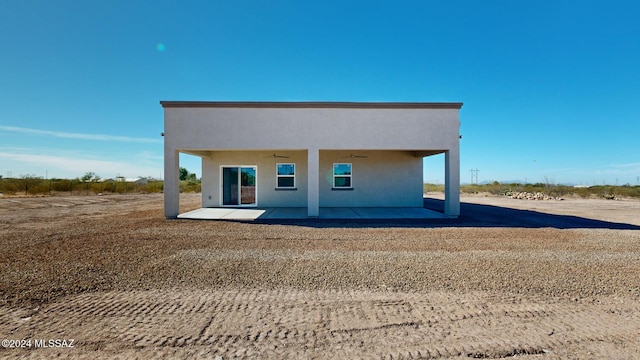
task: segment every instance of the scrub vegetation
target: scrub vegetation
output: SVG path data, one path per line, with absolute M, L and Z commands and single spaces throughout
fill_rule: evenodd
M 573 196 L 578 196 L 582 198 L 600 198 L 613 199 L 623 197 L 627 197 L 640 198 L 640 185 L 633 186 L 629 184 L 620 186 L 606 185 L 600 185 L 585 187 L 578 187 L 545 183 L 526 184 L 514 183 L 501 183 L 496 181 L 488 184 L 469 184 L 461 185 L 461 193 L 488 193 L 496 195 L 504 195 L 508 193 L 519 192 L 540 193 L 554 197 Z M 424 192 L 444 192 L 444 185 L 440 184 L 424 184 Z
M 47 179 L 29 174 L 14 178 L 4 178 L 0 175 L 0 194 L 7 195 L 29 196 L 46 195 L 85 195 L 108 194 L 141 193 L 158 193 L 163 192 L 164 186 L 163 180 L 148 178 L 138 178 L 136 182 L 120 177 L 113 179 L 104 179 L 92 172 L 88 172 L 83 176 L 72 179 Z M 578 187 L 545 183 L 526 184 L 516 183 L 501 183 L 497 181 L 489 184 L 467 184 L 461 185 L 461 193 L 488 193 L 496 195 L 504 195 L 508 193 L 519 192 L 542 193 L 553 197 L 574 196 L 585 198 L 603 198 L 612 199 L 624 197 L 640 198 L 640 186 L 627 184 L 619 186 L 609 185 L 600 185 L 585 187 Z M 180 193 L 201 193 L 201 180 L 184 168 L 180 168 Z M 423 187 L 425 193 L 432 192 L 444 192 L 444 184 L 425 183 Z
M 104 179 L 92 172 L 87 172 L 83 176 L 72 179 L 61 179 L 57 178 L 47 179 L 29 174 L 14 178 L 4 178 L 0 175 L 0 194 L 4 195 L 27 196 L 60 196 L 83 195 L 112 194 L 139 193 L 163 193 L 164 185 L 163 180 L 154 179 L 150 177 L 141 177 L 134 180 L 121 177 L 117 177 L 113 179 Z M 194 174 L 181 167 L 180 176 L 180 193 L 201 192 L 201 180 Z
M 24 196 L 55 195 L 61 196 L 68 195 L 122 194 L 127 193 L 157 193 L 163 191 L 163 181 L 146 178 L 141 178 L 139 182 L 129 181 L 125 178 L 107 179 L 105 180 L 98 177 L 88 178 L 85 176 L 73 179 L 44 179 L 40 177 L 27 175 L 19 178 L 0 178 L 0 192 L 4 195 L 20 195 Z

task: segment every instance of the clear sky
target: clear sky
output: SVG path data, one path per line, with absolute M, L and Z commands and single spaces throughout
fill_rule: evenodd
M 0 175 L 16 177 L 27 174 L 50 177 L 78 177 L 91 170 L 106 179 L 117 175 L 162 177 L 163 112 L 159 100 L 352 101 L 461 101 L 461 182 L 471 181 L 470 169 L 478 169 L 478 181 L 511 180 L 584 184 L 638 184 L 640 172 L 640 1 L 543 1 L 358 1 L 159 1 L 0 0 Z M 443 182 L 443 156 L 425 160 L 425 181 Z M 181 164 L 200 176 L 199 159 L 183 156 Z

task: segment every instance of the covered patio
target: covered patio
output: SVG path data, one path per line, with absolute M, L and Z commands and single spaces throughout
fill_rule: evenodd
M 241 220 L 245 221 L 260 220 L 273 220 L 308 219 L 308 211 L 306 207 L 279 207 L 277 208 L 201 208 L 178 215 L 178 219 L 207 220 Z M 441 213 L 424 208 L 375 207 L 321 207 L 319 210 L 319 219 L 356 219 L 447 219 L 449 217 Z

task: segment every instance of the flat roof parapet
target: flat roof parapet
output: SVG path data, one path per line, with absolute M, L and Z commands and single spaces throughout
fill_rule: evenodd
M 464 103 L 458 102 L 273 102 L 251 101 L 159 101 L 163 108 L 327 108 L 358 109 L 460 109 Z

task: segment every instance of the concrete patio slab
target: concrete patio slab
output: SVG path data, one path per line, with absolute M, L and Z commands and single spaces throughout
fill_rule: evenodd
M 210 220 L 216 219 L 221 220 L 255 220 L 264 214 L 267 211 L 263 209 L 244 209 L 222 208 L 202 208 L 178 215 L 178 218 L 183 219 Z
M 303 219 L 307 218 L 307 208 L 301 207 L 288 207 L 286 208 L 268 208 L 267 211 L 262 218 L 265 219 Z
M 353 208 L 339 207 L 327 207 L 319 209 L 319 218 L 330 219 L 353 219 L 362 218 L 358 214 Z
M 201 208 L 178 215 L 179 219 L 212 220 L 268 220 L 277 219 L 281 220 L 290 219 L 307 219 L 307 208 L 273 208 L 257 209 L 235 208 Z M 349 207 L 347 208 L 328 207 L 320 209 L 319 219 L 444 219 L 449 218 L 445 215 L 435 211 L 423 208 L 371 208 Z
M 333 219 L 444 219 L 449 218 L 445 215 L 425 208 L 383 208 L 355 207 L 353 208 L 320 208 L 320 218 Z

